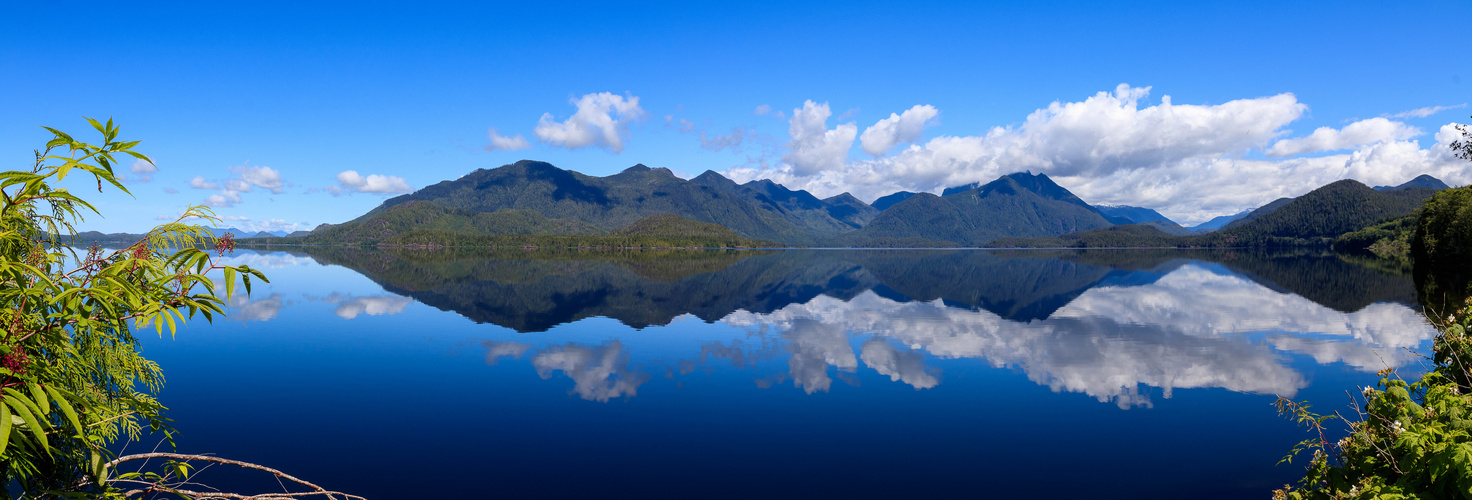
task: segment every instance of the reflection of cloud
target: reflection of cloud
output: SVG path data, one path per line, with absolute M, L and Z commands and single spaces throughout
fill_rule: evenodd
M 274 293 L 263 299 L 251 300 L 250 296 L 238 294 L 232 297 L 230 301 L 231 310 L 227 312 L 227 317 L 244 321 L 268 321 L 276 317 L 284 304 L 281 293 Z
M 888 377 L 893 381 L 901 381 L 918 389 L 926 389 L 936 386 L 940 381 L 925 367 L 922 354 L 911 350 L 901 351 L 886 341 L 878 339 L 871 339 L 862 344 L 860 357 L 865 365 Z
M 270 253 L 244 252 L 238 252 L 221 260 L 223 264 L 235 266 L 246 265 L 255 269 L 278 268 L 298 265 L 302 262 L 294 256 L 283 252 Z
M 487 347 L 486 360 L 486 364 L 494 366 L 499 363 L 500 358 L 507 357 L 518 359 L 529 349 L 530 345 L 526 344 L 506 341 L 487 341 L 482 344 Z
M 334 294 L 323 301 L 334 302 L 338 304 L 334 312 L 337 316 L 347 319 L 353 319 L 362 313 L 372 316 L 399 314 L 414 300 L 406 297 L 395 296 L 361 297 L 344 297 Z
M 1223 388 L 1231 391 L 1291 396 L 1307 384 L 1305 377 L 1287 365 L 1285 357 L 1273 348 L 1303 351 L 1322 361 L 1341 360 L 1366 370 L 1381 367 L 1374 350 L 1417 345 L 1434 333 L 1413 310 L 1397 304 L 1377 304 L 1352 314 L 1339 313 L 1296 296 L 1277 293 L 1242 278 L 1215 274 L 1190 264 L 1147 286 L 1093 288 L 1046 320 L 1017 323 L 988 312 L 948 308 L 941 301 L 897 303 L 868 291 L 847 302 L 825 296 L 763 315 L 739 311 L 722 320 L 730 325 L 779 330 L 792 345 L 794 359 L 790 364 L 797 385 L 810 392 L 828 388 L 827 365 L 850 369 L 855 365 L 845 332 L 872 333 L 876 338 L 864 344 L 863 360 L 877 371 L 917 387 L 933 386 L 939 381 L 917 375 L 925 372 L 916 351 L 908 361 L 884 351 L 887 338 L 939 357 L 987 359 L 993 366 L 1017 366 L 1033 381 L 1057 391 L 1079 392 L 1126 407 L 1151 405 L 1139 386 L 1161 387 L 1168 398 L 1174 388 Z M 1265 344 L 1252 342 L 1245 332 L 1304 332 L 1313 336 L 1274 333 Z
M 789 370 L 796 386 L 802 388 L 809 394 L 819 391 L 828 391 L 832 381 L 827 372 L 829 366 L 837 367 L 840 371 L 853 372 L 857 367 L 857 361 L 842 325 L 824 323 L 807 319 L 796 319 L 784 336 L 789 342 L 788 348 L 793 353 L 789 359 Z
M 638 387 L 651 378 L 647 373 L 628 371 L 629 358 L 621 342 L 615 340 L 601 346 L 591 347 L 572 344 L 545 349 L 535 354 L 531 361 L 541 378 L 550 379 L 553 371 L 559 371 L 575 381 L 575 385 L 570 393 L 575 393 L 586 400 L 606 402 L 613 398 L 635 396 Z

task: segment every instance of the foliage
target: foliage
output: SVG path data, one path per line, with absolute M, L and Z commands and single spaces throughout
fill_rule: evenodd
M 1409 215 L 1340 235 L 1335 239 L 1332 246 L 1335 251 L 1347 253 L 1367 253 L 1383 259 L 1408 262 L 1410 258 L 1410 241 L 1417 224 L 1418 215 Z
M 1366 402 L 1352 421 L 1340 415 L 1317 415 L 1305 404 L 1279 399 L 1279 409 L 1316 431 L 1317 436 L 1298 444 L 1283 461 L 1290 461 L 1301 452 L 1312 451 L 1307 471 L 1297 488 L 1288 487 L 1274 492 L 1274 499 L 1439 499 L 1472 498 L 1472 383 L 1472 364 L 1472 340 L 1468 336 L 1472 318 L 1466 306 L 1446 318 L 1433 347 L 1435 368 L 1415 383 L 1388 376 L 1392 371 L 1385 370 L 1377 388 L 1365 387 L 1362 392 Z M 1329 442 L 1325 426 L 1330 420 L 1345 420 L 1350 434 L 1336 442 Z
M 159 367 L 139 353 L 136 329 L 172 332 L 197 314 L 209 320 L 221 313 L 238 280 L 248 292 L 252 278 L 266 280 L 256 269 L 220 265 L 213 254 L 197 248 L 211 232 L 183 220 L 216 221 L 205 207 L 191 207 L 178 220 L 157 227 L 123 250 L 106 252 L 95 245 L 80 256 L 66 245 L 76 222 L 98 210 L 65 188 L 52 187 L 72 174 L 88 174 L 101 192 L 104 182 L 126 193 L 113 172 L 120 155 L 150 161 L 132 149 L 139 141 L 118 141 L 116 125 L 87 119 L 104 140 L 100 147 L 83 143 L 62 132 L 47 128 L 55 136 L 36 156 L 31 170 L 0 172 L 0 325 L 5 326 L 0 351 L 0 466 L 7 487 L 17 486 L 31 497 L 77 492 L 117 494 L 108 481 L 117 479 L 106 466 L 109 445 L 124 437 L 138 439 L 145 424 L 152 429 L 168 429 L 162 406 L 153 396 L 164 380 Z M 208 274 L 223 271 L 223 290 Z
M 582 221 L 550 218 L 534 211 L 505 209 L 492 212 L 476 212 L 455 208 L 448 208 L 424 201 L 412 201 L 392 206 L 367 218 L 321 229 L 297 240 L 304 244 L 321 245 L 374 244 L 396 235 L 415 230 L 431 230 L 470 235 L 602 235 L 604 231 Z

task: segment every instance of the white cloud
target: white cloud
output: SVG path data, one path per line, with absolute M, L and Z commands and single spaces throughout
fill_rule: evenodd
M 1328 127 L 1317 128 L 1310 136 L 1280 140 L 1265 152 L 1273 157 L 1284 157 L 1316 152 L 1342 150 L 1382 142 L 1404 140 L 1423 134 L 1420 130 L 1402 123 L 1378 117 L 1354 122 L 1338 130 Z
M 509 151 L 530 149 L 531 147 L 527 140 L 520 134 L 510 137 L 501 136 L 494 127 L 487 132 L 489 144 L 482 147 L 487 151 L 491 151 L 504 150 Z
M 551 145 L 573 149 L 595 146 L 604 148 L 615 153 L 621 152 L 629 136 L 628 124 L 647 115 L 639 106 L 639 97 L 625 96 L 605 92 L 587 94 L 571 102 L 577 107 L 576 113 L 565 121 L 557 122 L 551 113 L 545 113 L 540 119 L 534 130 L 540 140 Z
M 339 173 L 336 177 L 340 186 L 332 186 L 324 189 L 335 195 L 354 192 L 363 193 L 394 194 L 402 194 L 412 192 L 413 188 L 402 178 L 395 176 L 372 174 L 364 176 L 353 170 L 349 170 Z
M 789 134 L 791 139 L 788 145 L 789 152 L 783 155 L 783 159 L 791 165 L 793 172 L 799 175 L 813 175 L 842 168 L 850 148 L 857 134 L 857 126 L 852 123 L 842 124 L 831 130 L 827 129 L 826 121 L 832 115 L 828 103 L 818 104 L 808 99 L 801 108 L 794 109 L 789 125 Z
M 935 107 L 928 105 L 916 105 L 900 114 L 892 114 L 887 118 L 881 120 L 866 129 L 860 137 L 862 150 L 871 155 L 879 156 L 898 144 L 914 142 L 925 128 L 931 125 L 940 112 Z
M 229 178 L 222 182 L 215 182 L 207 180 L 202 176 L 196 176 L 190 181 L 189 186 L 194 189 L 216 190 L 220 192 L 207 196 L 204 201 L 207 205 L 219 208 L 230 207 L 242 202 L 241 194 L 253 191 L 257 187 L 265 189 L 274 194 L 281 194 L 286 183 L 277 170 L 263 166 L 259 167 L 242 165 L 230 169 L 234 176 Z
M 153 163 L 138 158 L 130 167 L 129 172 L 135 175 L 130 179 L 139 182 L 150 182 L 152 179 L 152 174 L 156 173 L 158 169 Z
M 195 189 L 219 189 L 219 184 L 207 181 L 203 176 L 196 176 L 190 181 L 189 186 Z
M 177 189 L 169 187 L 164 187 L 163 191 L 168 194 L 176 194 L 180 192 Z
M 1394 114 L 1384 115 L 1387 118 L 1423 118 L 1446 110 L 1462 108 L 1468 106 L 1464 102 L 1463 104 L 1451 106 L 1435 106 L 1419 108 Z
M 238 177 L 230 180 L 235 181 L 235 189 L 241 192 L 248 192 L 251 186 L 263 188 L 274 194 L 282 194 L 284 183 L 279 171 L 265 166 L 257 167 L 243 165 L 231 169 Z
M 763 163 L 728 169 L 724 174 L 738 182 L 766 178 L 795 189 L 805 189 L 822 198 L 847 191 L 866 201 L 897 191 L 932 192 L 1025 170 L 1046 174 L 1090 203 L 1152 207 L 1175 221 L 1190 224 L 1256 207 L 1280 197 L 1297 196 L 1336 180 L 1353 178 L 1370 185 L 1397 184 L 1426 173 L 1452 184 L 1472 183 L 1472 171 L 1447 151 L 1453 132 L 1436 134 L 1437 143 L 1422 149 L 1415 141 L 1395 140 L 1370 144 L 1351 152 L 1320 157 L 1254 158 L 1253 151 L 1262 151 L 1287 132 L 1286 126 L 1301 117 L 1307 108 L 1290 93 L 1204 105 L 1175 105 L 1167 95 L 1157 105 L 1142 105 L 1150 89 L 1121 85 L 1113 92 L 1102 92 L 1078 102 L 1055 102 L 1030 114 L 1020 125 L 992 128 L 982 135 L 942 136 L 896 151 L 884 158 L 848 162 L 834 150 L 848 150 L 842 141 L 820 142 L 821 118 L 816 128 L 794 116 L 786 163 L 771 165 Z M 826 107 L 805 107 L 810 117 L 825 116 Z

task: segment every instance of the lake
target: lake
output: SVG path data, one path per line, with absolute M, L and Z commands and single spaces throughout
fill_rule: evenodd
M 1274 412 L 1276 395 L 1311 401 L 1319 411 L 1348 410 L 1354 395 L 1386 366 L 1417 374 L 1434 333 L 1419 312 L 1410 275 L 1327 253 L 1137 250 L 1083 251 L 849 250 L 606 252 L 497 252 L 298 248 L 287 252 L 239 250 L 228 260 L 264 269 L 272 282 L 233 300 L 228 319 L 192 322 L 172 339 L 144 335 L 144 353 L 163 367 L 168 380 L 160 396 L 177 422 L 179 450 L 262 463 L 330 488 L 376 498 L 588 497 L 691 498 L 811 497 L 1259 498 L 1302 475 L 1301 464 L 1274 465 L 1307 432 Z M 205 470 L 201 482 L 244 487 L 235 476 Z M 130 444 L 130 453 L 155 447 L 148 442 Z

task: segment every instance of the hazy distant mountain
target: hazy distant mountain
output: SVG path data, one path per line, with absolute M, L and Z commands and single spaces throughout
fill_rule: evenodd
M 915 195 L 917 193 L 905 191 L 899 191 L 876 199 L 872 205 L 873 208 L 882 211 L 890 207 Z
M 836 245 L 873 246 L 875 242 L 909 239 L 921 239 L 950 242 L 965 246 L 979 245 L 1001 237 L 1053 236 L 1091 228 L 1109 226 L 1110 222 L 1086 203 L 1042 174 L 1013 173 L 984 185 L 947 189 L 942 197 L 927 193 L 916 194 L 884 210 L 864 228 L 833 240 Z
M 1414 187 L 1430 188 L 1436 190 L 1446 189 L 1450 187 L 1442 181 L 1430 175 L 1423 174 L 1405 183 L 1395 186 L 1378 186 L 1374 187 L 1375 190 L 1386 191 L 1401 190 Z
M 1167 221 L 1174 224 L 1174 222 L 1152 209 L 1123 205 L 1118 206 L 1102 205 L 1096 205 L 1096 207 L 1101 214 L 1107 216 L 1122 217 L 1128 219 L 1130 223 L 1140 224 L 1152 221 Z
M 740 185 L 712 171 L 688 181 L 675 176 L 667 169 L 637 165 L 615 175 L 595 177 L 560 169 L 548 163 L 524 160 L 497 168 L 477 170 L 453 181 L 443 181 L 407 195 L 395 197 L 356 220 L 365 219 L 396 205 L 412 201 L 425 201 L 448 208 L 490 213 L 500 210 L 529 210 L 550 218 L 581 221 L 605 231 L 623 227 L 654 214 L 674 214 L 690 220 L 720 224 L 745 237 L 801 245 L 854 230 L 870 220 L 878 211 L 851 197 L 840 196 L 821 201 L 806 191 L 794 191 L 765 179 Z
M 1193 231 L 1202 234 L 1208 233 L 1219 229 L 1232 222 L 1248 215 L 1252 210 L 1246 210 L 1232 215 L 1221 216 L 1215 217 L 1204 223 L 1188 228 Z

